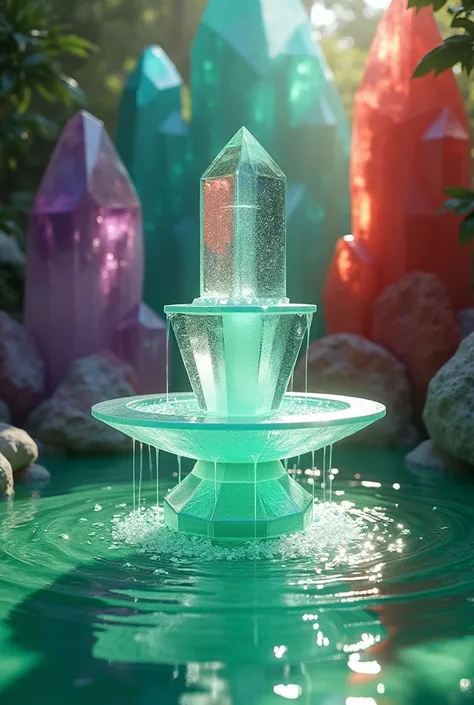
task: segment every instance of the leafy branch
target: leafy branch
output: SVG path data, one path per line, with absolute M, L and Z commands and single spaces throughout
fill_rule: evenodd
M 461 31 L 445 38 L 443 42 L 430 51 L 420 60 L 413 74 L 413 78 L 419 78 L 432 73 L 436 76 L 459 65 L 469 78 L 474 67 L 474 0 L 464 0 L 463 6 L 448 7 L 448 11 L 451 16 L 451 29 Z M 464 217 L 459 229 L 459 240 L 462 246 L 474 239 L 474 191 L 460 187 L 445 188 L 445 192 L 449 197 L 441 210 L 451 212 Z M 434 11 L 440 10 L 447 4 L 448 0 L 409 0 L 408 7 L 414 7 L 418 11 L 425 7 L 432 7 Z
M 62 72 L 61 59 L 67 55 L 87 59 L 94 47 L 89 42 L 77 35 L 67 33 L 65 27 L 57 22 L 46 0 L 4 0 L 0 8 L 0 184 L 3 194 L 8 192 L 9 175 L 18 169 L 21 160 L 28 152 L 35 137 L 50 137 L 54 135 L 57 127 L 54 122 L 35 112 L 30 111 L 32 102 L 39 98 L 55 104 L 69 105 L 83 100 L 83 95 L 76 81 Z M 0 206 L 0 229 L 11 230 L 12 217 L 18 209 L 14 200 Z

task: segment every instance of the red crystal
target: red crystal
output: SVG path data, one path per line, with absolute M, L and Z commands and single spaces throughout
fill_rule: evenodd
M 416 65 L 423 56 L 442 41 L 431 9 L 425 8 L 418 13 L 406 7 L 406 0 L 392 0 L 379 25 L 356 97 L 351 164 L 352 227 L 355 243 L 367 252 L 367 262 L 354 264 L 355 274 L 342 279 L 338 267 L 333 263 L 326 282 L 325 295 L 327 327 L 330 332 L 350 331 L 365 334 L 369 331 L 374 300 L 386 287 L 400 280 L 405 274 L 418 270 L 436 274 L 446 288 L 451 305 L 457 310 L 470 304 L 470 248 L 461 248 L 458 239 L 459 220 L 451 214 L 437 212 L 446 199 L 443 189 L 449 186 L 470 186 L 470 145 L 468 121 L 460 92 L 452 71 L 412 80 Z M 367 279 L 376 276 L 371 296 L 353 296 L 354 279 L 360 276 Z M 335 257 L 340 257 L 342 245 L 338 247 Z M 362 272 L 371 268 L 372 274 Z

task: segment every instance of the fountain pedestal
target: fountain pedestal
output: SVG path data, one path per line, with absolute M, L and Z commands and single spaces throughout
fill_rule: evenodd
M 290 477 L 280 461 L 261 463 L 216 463 L 199 460 L 190 474 L 164 498 L 164 517 L 168 526 L 184 533 L 203 535 L 222 540 L 267 538 L 302 530 L 307 527 L 311 519 L 312 496 Z

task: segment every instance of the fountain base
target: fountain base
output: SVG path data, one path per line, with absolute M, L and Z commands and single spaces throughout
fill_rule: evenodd
M 248 540 L 256 538 L 272 538 L 304 529 L 310 524 L 312 508 L 312 496 L 289 476 L 279 460 L 259 464 L 249 463 L 218 463 L 198 461 L 190 474 L 168 494 L 164 501 L 164 519 L 169 528 L 184 533 L 205 536 L 221 540 Z

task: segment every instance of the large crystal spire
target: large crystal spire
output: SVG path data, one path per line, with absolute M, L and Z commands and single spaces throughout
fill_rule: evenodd
M 243 126 L 228 143 L 206 171 L 201 180 L 201 298 L 247 302 L 259 299 L 282 300 L 285 296 L 285 197 L 286 179 L 283 173 L 255 138 Z
M 145 273 L 144 296 L 146 303 L 158 313 L 162 314 L 164 304 L 173 297 L 176 284 L 176 272 L 167 265 L 175 257 L 172 232 L 183 213 L 183 195 L 188 144 L 188 127 L 181 117 L 181 94 L 183 81 L 173 62 L 159 46 L 150 46 L 145 49 L 127 81 L 121 99 L 118 116 L 117 147 L 129 171 L 141 201 L 143 209 L 145 255 Z
M 403 0 L 393 0 L 379 24 L 355 100 L 351 162 L 352 237 L 340 240 L 325 286 L 324 297 L 327 328 L 330 333 L 351 332 L 368 336 L 372 335 L 372 310 L 374 301 L 386 287 L 397 282 L 406 274 L 418 270 L 435 273 L 445 286 L 453 306 L 460 309 L 469 305 L 471 300 L 471 262 L 468 252 L 460 246 L 458 238 L 458 219 L 451 214 L 438 212 L 445 199 L 444 188 L 455 185 L 469 187 L 471 179 L 471 147 L 468 121 L 460 90 L 452 71 L 411 80 L 419 60 L 441 42 L 441 36 L 430 7 L 417 12 Z
M 38 345 L 46 366 L 47 390 L 51 391 L 63 380 L 74 360 L 110 348 L 116 326 L 129 311 L 140 304 L 143 284 L 143 260 L 140 204 L 127 172 L 101 122 L 85 111 L 71 119 L 64 129 L 40 185 L 31 214 L 28 240 L 25 315 L 26 327 Z
M 191 128 L 194 147 L 194 165 L 201 173 L 241 124 L 247 128 L 279 164 L 288 179 L 287 262 L 287 292 L 290 299 L 297 301 L 316 301 L 321 299 L 322 287 L 337 239 L 349 231 L 348 164 L 350 148 L 349 125 L 330 70 L 320 49 L 313 40 L 310 23 L 301 0 L 208 0 L 193 46 L 191 68 L 192 108 L 193 118 Z M 323 335 L 322 316 L 318 316 L 312 329 Z M 196 258 L 190 268 L 197 265 Z

